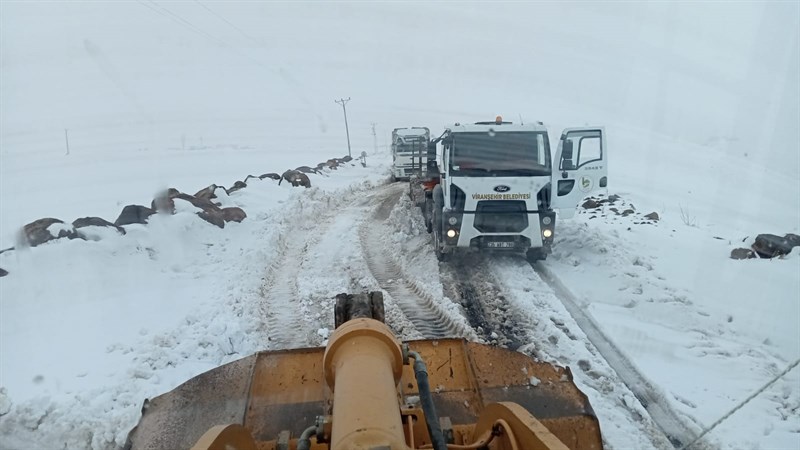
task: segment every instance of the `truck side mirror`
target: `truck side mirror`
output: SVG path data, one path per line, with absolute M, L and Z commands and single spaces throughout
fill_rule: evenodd
M 561 156 L 562 160 L 572 160 L 573 158 L 573 141 L 567 139 L 563 141 L 562 154 Z
M 564 140 L 562 145 L 561 162 L 560 166 L 562 170 L 574 170 L 575 166 L 573 162 L 573 141 L 569 140 Z M 566 171 L 562 175 L 565 179 L 567 176 Z

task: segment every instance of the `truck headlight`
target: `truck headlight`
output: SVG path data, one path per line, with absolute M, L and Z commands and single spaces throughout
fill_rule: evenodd
M 448 218 L 448 223 L 451 225 L 456 225 L 458 221 L 458 219 L 456 216 L 452 216 Z
M 542 232 L 542 234 L 544 238 L 548 238 L 552 237 L 553 234 L 552 230 L 548 229 L 544 229 Z M 545 219 L 547 219 L 546 217 Z

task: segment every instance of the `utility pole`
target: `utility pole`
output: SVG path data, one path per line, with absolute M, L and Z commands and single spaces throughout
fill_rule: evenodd
M 374 122 L 371 123 L 372 127 L 373 140 L 374 148 L 374 152 L 377 153 L 377 139 L 376 128 L 375 130 L 376 123 Z
M 66 151 L 66 155 L 69 155 L 70 153 L 69 142 L 68 135 L 68 131 L 69 130 L 65 129 L 65 133 Z
M 347 122 L 346 107 L 346 103 L 351 100 L 350 99 L 349 97 L 346 99 L 335 100 L 335 102 L 342 105 L 344 114 L 344 118 L 345 122 L 347 138 L 348 146 L 348 156 L 352 157 L 351 156 L 351 151 L 349 134 L 349 130 Z

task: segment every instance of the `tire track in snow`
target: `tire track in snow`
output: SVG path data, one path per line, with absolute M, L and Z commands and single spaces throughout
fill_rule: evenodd
M 285 206 L 292 211 L 284 219 L 283 229 L 275 246 L 276 254 L 267 268 L 261 291 L 262 302 L 261 310 L 270 350 L 304 347 L 312 344 L 312 335 L 315 330 L 309 324 L 313 321 L 307 316 L 313 308 L 313 299 L 301 298 L 299 286 L 299 280 L 304 270 L 304 263 L 311 258 L 319 258 L 312 252 L 333 225 L 341 210 L 352 207 L 363 200 L 363 196 L 355 195 L 372 188 L 367 185 L 330 193 L 303 193 Z
M 578 325 L 601 355 L 616 372 L 621 379 L 649 414 L 651 418 L 664 434 L 674 448 L 681 448 L 692 441 L 697 434 L 691 427 L 686 424 L 670 406 L 662 394 L 638 370 L 610 339 L 608 339 L 591 317 L 579 306 L 575 296 L 545 264 L 538 262 L 530 265 L 551 288 Z M 696 443 L 694 448 L 712 448 L 709 444 L 701 442 Z
M 309 344 L 305 328 L 301 324 L 305 322 L 302 312 L 301 300 L 298 294 L 298 281 L 303 263 L 308 256 L 308 250 L 314 246 L 330 224 L 330 212 L 324 216 L 311 221 L 301 221 L 299 229 L 288 226 L 286 232 L 281 234 L 280 240 L 277 245 L 277 254 L 268 268 L 262 292 L 264 300 L 264 320 L 267 330 L 267 338 L 270 350 L 304 347 Z
M 464 307 L 469 322 L 479 335 L 488 343 L 515 350 L 522 346 L 529 341 L 529 337 L 525 330 L 531 325 L 527 323 L 520 323 L 521 316 L 515 313 L 495 279 L 488 274 L 485 258 L 481 255 L 464 255 L 460 258 L 453 258 L 449 263 L 441 264 L 440 269 L 441 278 L 446 290 Z
M 362 248 L 368 268 L 383 290 L 387 292 L 392 301 L 397 305 L 425 338 L 432 339 L 450 337 L 465 337 L 473 340 L 477 338 L 476 332 L 464 324 L 463 318 L 454 318 L 447 312 L 438 307 L 438 301 L 404 273 L 400 266 L 385 247 L 384 242 L 390 230 L 384 225 L 403 191 L 404 184 L 389 185 L 387 192 L 378 196 L 378 205 L 370 218 L 362 223 L 359 232 Z

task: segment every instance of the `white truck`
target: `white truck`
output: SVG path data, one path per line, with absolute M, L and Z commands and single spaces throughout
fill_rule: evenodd
M 425 194 L 423 210 L 428 228 L 432 232 L 437 259 L 444 260 L 455 251 L 466 249 L 524 253 L 529 261 L 543 260 L 550 252 L 555 232 L 556 210 L 561 218 L 571 217 L 581 199 L 592 192 L 607 187 L 608 151 L 603 127 L 568 128 L 562 132 L 555 155 L 551 158 L 550 143 L 547 130 L 542 123 L 515 125 L 499 117 L 494 121 L 463 125 L 456 123 L 431 143 L 430 153 L 436 152 L 436 165 L 429 168 L 429 178 L 424 182 Z
M 427 150 L 430 139 L 430 132 L 428 128 L 424 127 L 412 127 L 408 128 L 397 128 L 392 131 L 392 154 L 393 158 L 392 175 L 394 180 L 403 180 L 408 181 L 413 176 L 421 177 L 425 175 L 427 163 Z

